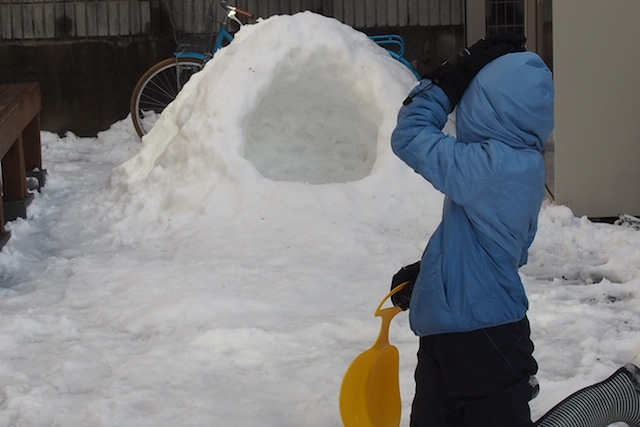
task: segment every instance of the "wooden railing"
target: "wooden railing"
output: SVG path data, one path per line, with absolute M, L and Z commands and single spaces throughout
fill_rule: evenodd
M 2 174 L 2 180 L 0 184 L 0 249 L 8 240 L 11 234 L 5 228 L 5 222 L 13 220 L 19 217 L 26 217 L 26 209 L 33 196 L 29 191 L 27 180 L 27 176 L 34 176 L 38 181 L 38 187 L 44 184 L 44 173 L 42 166 L 39 113 L 41 109 L 40 89 L 38 83 L 23 83 L 21 84 L 0 84 L 0 154 Z

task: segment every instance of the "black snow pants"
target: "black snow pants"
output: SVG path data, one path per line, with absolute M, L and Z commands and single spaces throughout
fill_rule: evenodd
M 528 403 L 532 396 L 531 378 L 537 371 L 538 366 L 532 355 L 534 346 L 530 338 L 529 320 L 525 318 L 515 323 L 469 332 L 434 335 L 420 338 L 417 367 L 415 372 L 416 390 L 411 413 L 410 427 L 533 427 Z

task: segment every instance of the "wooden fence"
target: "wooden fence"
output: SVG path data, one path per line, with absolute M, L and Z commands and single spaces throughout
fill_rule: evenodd
M 212 15 L 218 21 L 223 13 L 216 0 L 0 0 L 0 40 L 26 40 L 103 37 L 151 34 L 166 30 L 167 8 L 189 13 L 199 12 Z M 464 0 L 248 0 L 238 0 L 235 4 L 239 7 L 250 11 L 263 18 L 276 14 L 291 14 L 306 10 L 334 17 L 347 24 L 357 28 L 419 26 L 437 26 L 460 25 L 464 22 Z
M 98 37 L 132 35 L 148 33 L 150 29 L 151 17 L 151 3 L 155 0 L 95 0 L 77 1 L 55 0 L 0 0 L 0 39 L 48 39 L 72 37 Z

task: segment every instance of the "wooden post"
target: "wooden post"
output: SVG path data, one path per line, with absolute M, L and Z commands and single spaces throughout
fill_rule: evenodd
M 43 178 L 39 115 L 41 108 L 40 90 L 38 83 L 24 83 L 20 84 L 0 84 L 0 160 L 2 171 L 2 181 L 0 187 L 0 249 L 9 238 L 9 233 L 4 229 L 5 220 L 13 220 L 17 216 L 26 217 L 26 208 L 32 197 L 28 190 L 26 177 L 29 172 L 37 169 Z M 4 210 L 11 207 L 10 212 Z
M 25 128 L 22 134 L 23 144 L 25 155 L 25 167 L 27 172 L 42 168 L 41 139 L 40 117 L 38 113 Z
M 22 140 L 22 135 L 15 141 L 2 159 L 2 180 L 4 189 L 3 196 L 3 201 L 6 202 L 18 201 L 26 199 L 28 195 L 26 180 L 25 160 L 24 151 Z
M 4 229 L 5 220 L 4 217 L 4 210 L 2 206 L 2 184 L 0 181 L 0 249 L 4 246 L 9 239 L 10 237 L 10 232 Z

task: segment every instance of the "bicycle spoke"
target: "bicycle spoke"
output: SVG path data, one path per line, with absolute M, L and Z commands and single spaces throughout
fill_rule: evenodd
M 144 135 L 154 123 L 149 113 L 156 115 L 161 113 L 165 109 L 167 105 L 173 101 L 179 92 L 193 74 L 202 68 L 202 64 L 198 61 L 186 60 L 172 60 L 159 64 L 158 69 L 150 73 L 138 89 L 136 98 L 135 107 L 132 111 L 132 115 L 135 124 Z
M 152 110 L 157 113 L 161 112 L 177 95 L 184 85 L 195 72 L 200 68 L 192 65 L 179 65 L 175 67 L 169 67 L 157 73 L 148 83 L 142 92 L 140 98 L 140 110 L 145 111 Z

